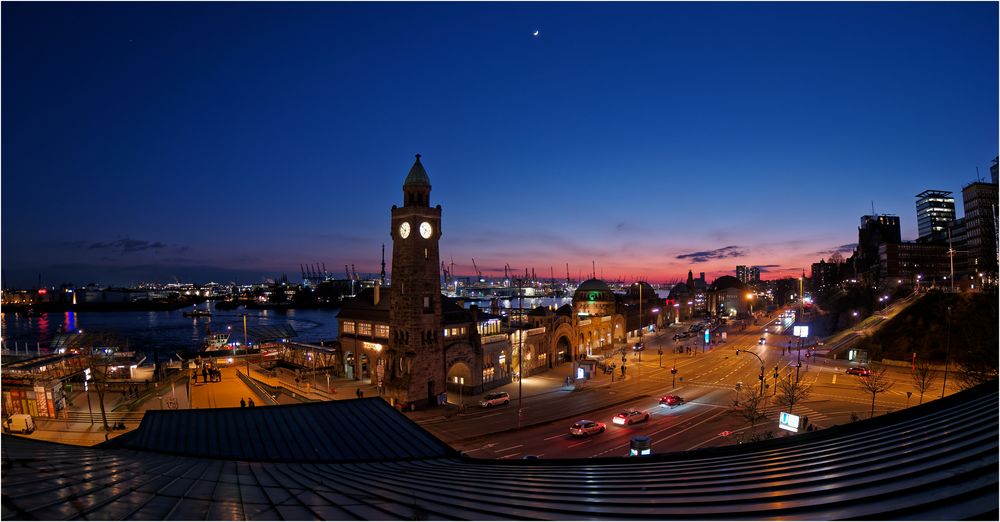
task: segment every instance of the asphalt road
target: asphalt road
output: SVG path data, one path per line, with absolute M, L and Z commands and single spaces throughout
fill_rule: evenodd
M 628 355 L 628 378 L 611 383 L 609 376 L 600 374 L 582 390 L 560 387 L 556 376 L 547 384 L 549 391 L 525 398 L 521 418 L 522 429 L 517 429 L 516 394 L 512 404 L 488 409 L 471 408 L 451 418 L 422 423 L 429 431 L 471 456 L 485 458 L 520 458 L 530 454 L 544 458 L 596 457 L 628 454 L 630 437 L 640 434 L 651 437 L 654 452 L 662 453 L 735 443 L 751 427 L 734 406 L 737 381 L 744 386 L 759 386 L 760 360 L 746 353 L 736 354 L 736 349 L 752 351 L 764 360 L 767 394 L 773 397 L 774 370 L 777 365 L 779 379 L 795 379 L 796 365 L 800 361 L 799 379 L 811 387 L 809 398 L 795 406 L 795 414 L 808 417 L 810 423 L 819 428 L 850 422 L 853 418 L 868 418 L 872 397 L 858 387 L 858 377 L 844 373 L 851 364 L 819 357 L 806 357 L 806 351 L 787 350 L 791 336 L 769 333 L 763 346 L 757 343 L 767 325 L 762 324 L 739 331 L 730 326 L 727 342 L 713 347 L 705 353 L 677 354 L 675 348 L 682 344 L 671 340 L 674 329 L 644 339 L 646 347 L 640 362 L 634 353 Z M 914 389 L 908 368 L 891 368 L 888 375 L 896 383 L 890 391 L 877 396 L 876 415 L 918 403 L 916 392 L 908 402 L 905 391 Z M 581 418 L 607 423 L 606 432 L 582 438 L 569 437 L 569 426 Z M 650 413 L 650 420 L 629 426 L 613 425 L 614 414 L 632 408 Z M 760 432 L 770 431 L 776 436 L 792 435 L 777 428 L 777 406 L 768 407 L 768 416 L 756 429 Z M 687 403 L 671 408 L 659 406 L 660 395 L 680 395 Z M 925 400 L 940 397 L 940 379 L 935 390 L 927 393 Z M 676 379 L 670 374 L 670 367 L 677 367 Z M 657 349 L 663 349 L 662 359 L 657 356 Z

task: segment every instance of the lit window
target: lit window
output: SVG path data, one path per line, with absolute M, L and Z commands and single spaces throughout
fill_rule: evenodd
M 355 332 L 355 322 L 351 321 L 347 321 L 343 322 L 343 332 L 347 334 L 354 334 Z
M 363 336 L 372 336 L 372 323 L 359 322 L 357 326 L 357 331 L 358 335 Z
M 389 335 L 389 326 L 385 324 L 376 324 L 375 327 L 375 337 L 383 338 L 388 339 Z

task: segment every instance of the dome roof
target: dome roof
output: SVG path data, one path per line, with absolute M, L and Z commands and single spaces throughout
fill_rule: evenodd
M 407 176 L 402 187 L 417 186 L 423 186 L 430 187 L 431 185 L 427 174 L 420 161 L 421 154 L 416 154 L 416 159 Z
M 708 291 L 719 291 L 731 288 L 742 289 L 746 286 L 735 277 L 729 275 L 720 277 L 714 281 Z
M 577 287 L 577 291 L 600 291 L 611 292 L 611 288 L 603 281 L 598 279 L 590 279 L 583 282 Z
M 616 296 L 608 285 L 603 281 L 596 279 L 591 279 L 581 283 L 574 293 L 573 297 L 574 307 L 580 304 L 587 303 L 611 303 L 615 302 Z
M 644 300 L 648 299 L 657 298 L 656 290 L 649 283 L 642 281 L 629 285 L 628 294 L 630 297 L 639 298 L 640 292 L 640 284 L 642 289 L 642 297 Z

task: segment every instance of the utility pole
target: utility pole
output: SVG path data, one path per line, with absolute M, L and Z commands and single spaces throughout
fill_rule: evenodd
M 941 397 L 944 398 L 945 394 L 948 372 L 949 366 L 950 344 L 950 324 L 951 308 L 950 304 L 947 308 L 947 326 L 946 349 L 946 365 L 943 380 L 942 389 L 942 393 Z

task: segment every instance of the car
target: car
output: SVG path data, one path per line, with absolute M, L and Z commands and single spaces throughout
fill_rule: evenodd
M 645 412 L 633 409 L 629 409 L 618 414 L 613 419 L 613 424 L 624 425 L 630 425 L 634 423 L 643 422 L 649 420 L 649 414 Z
M 633 351 L 642 351 L 645 349 L 643 343 L 637 343 L 632 347 Z
M 671 407 L 680 405 L 684 403 L 684 399 L 678 396 L 674 395 L 667 395 L 660 398 L 659 404 L 662 406 L 666 406 Z
M 861 367 L 851 367 L 846 370 L 847 375 L 852 375 L 865 376 L 870 375 L 871 371 L 867 368 Z
M 506 392 L 496 392 L 487 394 L 480 402 L 480 407 L 491 407 L 495 405 L 507 405 L 510 401 L 509 394 Z
M 571 426 L 569 431 L 571 436 L 579 437 L 602 433 L 606 430 L 606 424 L 599 422 L 584 419 L 579 421 Z
M 759 346 L 760 345 L 764 345 L 766 342 L 766 338 L 764 337 L 760 337 L 758 341 Z

